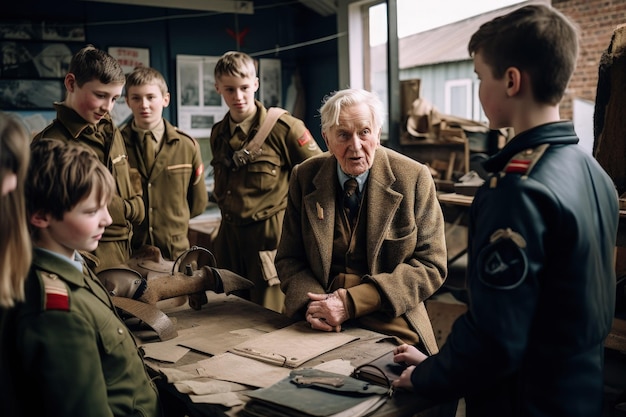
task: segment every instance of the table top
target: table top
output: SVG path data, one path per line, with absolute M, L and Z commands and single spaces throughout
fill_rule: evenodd
M 451 204 L 463 206 L 467 206 L 467 207 L 471 206 L 473 200 L 473 196 L 469 196 L 461 194 L 453 193 L 438 193 L 438 200 L 442 203 L 447 204 Z
M 438 193 L 438 200 L 442 203 L 468 207 L 471 206 L 473 200 L 473 196 L 471 196 L 455 193 Z M 620 218 L 626 218 L 626 210 L 619 209 L 619 214 Z
M 147 351 L 160 345 L 173 346 L 180 348 L 179 344 L 195 346 L 172 364 L 145 356 L 144 361 L 153 376 L 160 375 L 163 370 L 175 369 L 188 371 L 213 356 L 202 351 L 210 351 L 214 354 L 226 353 L 229 348 L 247 337 L 243 335 L 267 333 L 287 327 L 295 323 L 286 316 L 232 295 L 228 296 L 207 291 L 208 302 L 199 310 L 194 310 L 183 304 L 165 311 L 176 326 L 179 336 L 166 342 L 154 342 L 138 341 L 139 345 Z M 387 336 L 365 329 L 349 328 L 341 332 L 357 336 L 355 340 L 308 360 L 298 368 L 309 368 L 337 360 L 348 361 L 354 368 L 371 361 L 392 349 L 395 344 Z M 372 416 L 379 417 L 392 417 L 413 416 L 417 412 L 427 409 L 427 400 L 419 398 L 412 393 L 398 391 Z M 176 391 L 175 395 L 187 408 L 188 416 L 239 416 L 243 405 L 239 405 L 231 408 L 206 404 L 194 404 L 188 396 L 177 391 L 173 384 L 167 383 L 167 391 Z M 244 402 L 248 399 L 244 391 L 236 391 L 237 396 Z M 196 413 L 193 408 L 203 409 Z M 214 413 L 209 410 L 222 410 Z

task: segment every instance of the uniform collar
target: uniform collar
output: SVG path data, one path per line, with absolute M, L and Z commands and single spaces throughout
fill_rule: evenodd
M 62 120 L 65 127 L 74 139 L 76 139 L 84 132 L 88 135 L 92 134 L 100 129 L 98 126 L 108 125 L 107 124 L 111 125 L 112 121 L 109 114 L 107 114 L 100 120 L 99 125 L 94 125 L 89 123 L 84 119 L 73 109 L 65 104 L 65 102 L 56 102 L 53 104 L 58 115 L 57 119 Z
M 34 265 L 41 269 L 58 275 L 67 281 L 79 286 L 84 286 L 84 277 L 82 265 L 77 263 L 75 257 L 73 261 L 56 253 L 36 246 L 34 249 L 33 265 Z
M 522 132 L 514 137 L 497 153 L 483 163 L 484 168 L 489 172 L 497 172 L 502 170 L 513 156 L 526 149 L 533 148 L 546 143 L 551 145 L 564 144 L 575 144 L 579 142 L 572 121 L 560 121 L 541 125 Z
M 160 123 L 154 128 L 150 131 L 158 144 L 164 136 L 165 132 L 165 124 L 162 118 Z M 131 125 L 131 129 L 136 132 L 137 132 L 140 138 L 143 138 L 145 134 L 149 131 L 141 128 L 137 126 L 133 118 Z
M 257 111 L 253 114 L 239 123 L 234 122 L 234 120 L 229 116 L 228 121 L 229 119 L 229 124 L 230 136 L 234 135 L 236 129 L 238 126 L 247 137 L 248 134 L 258 113 L 258 108 Z

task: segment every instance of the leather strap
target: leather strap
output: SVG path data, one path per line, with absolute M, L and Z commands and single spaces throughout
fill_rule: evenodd
M 252 155 L 256 155 L 265 140 L 273 127 L 279 118 L 288 111 L 278 107 L 270 107 L 267 112 L 266 118 L 255 135 L 251 140 L 248 145 L 245 149 L 248 153 Z
M 177 336 L 177 331 L 174 324 L 167 315 L 153 305 L 124 297 L 112 296 L 113 305 L 124 313 L 130 315 L 139 319 L 155 331 L 161 341 L 169 340 Z

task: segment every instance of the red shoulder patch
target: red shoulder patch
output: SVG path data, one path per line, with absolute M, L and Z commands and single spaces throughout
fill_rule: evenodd
M 546 143 L 547 144 L 542 144 L 534 148 L 528 148 L 518 153 L 510 159 L 504 170 L 505 173 L 513 173 L 517 174 L 528 175 L 535 165 L 541 158 L 546 150 L 550 145 Z
M 303 134 L 298 140 L 299 145 L 302 146 L 303 146 L 313 139 L 308 129 L 303 133 Z
M 43 306 L 44 310 L 57 310 L 68 311 L 70 310 L 68 289 L 62 281 L 54 274 L 41 273 L 44 286 L 44 295 Z
M 531 164 L 532 161 L 530 160 L 512 159 L 508 164 L 505 169 L 506 174 L 507 173 L 526 173 Z
M 202 176 L 202 174 L 204 170 L 204 165 L 202 164 L 200 164 L 197 168 L 195 172 L 195 176 L 198 177 Z

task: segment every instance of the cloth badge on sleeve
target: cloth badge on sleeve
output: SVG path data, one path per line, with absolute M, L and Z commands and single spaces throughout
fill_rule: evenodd
M 303 146 L 311 140 L 312 138 L 308 130 L 307 129 L 299 139 L 298 137 L 298 142 L 300 146 Z
M 205 165 L 201 164 L 196 168 L 195 175 L 197 177 L 201 177 L 204 170 L 204 166 Z
M 297 141 L 298 141 L 299 146 L 301 146 L 301 147 L 310 142 L 312 142 L 313 143 L 309 145 L 309 149 L 314 149 L 317 146 L 310 133 L 308 129 L 307 129 Z M 314 145 L 314 147 L 312 148 L 310 147 Z
M 490 288 L 501 289 L 512 289 L 520 285 L 524 280 L 527 275 L 528 267 L 528 261 L 525 253 L 523 250 L 526 246 L 526 242 L 520 234 L 509 229 L 500 229 L 493 233 L 490 239 L 490 243 L 482 249 L 478 257 L 477 265 L 481 282 Z
M 202 175 L 204 171 L 204 165 L 202 164 L 200 164 L 195 171 L 194 175 L 195 177 L 193 184 L 196 185 L 199 181 L 203 179 L 202 176 Z
M 63 281 L 59 280 L 57 275 L 53 274 L 42 273 L 42 277 L 45 293 L 43 303 L 44 301 L 43 310 L 59 310 L 70 311 L 68 290 Z

